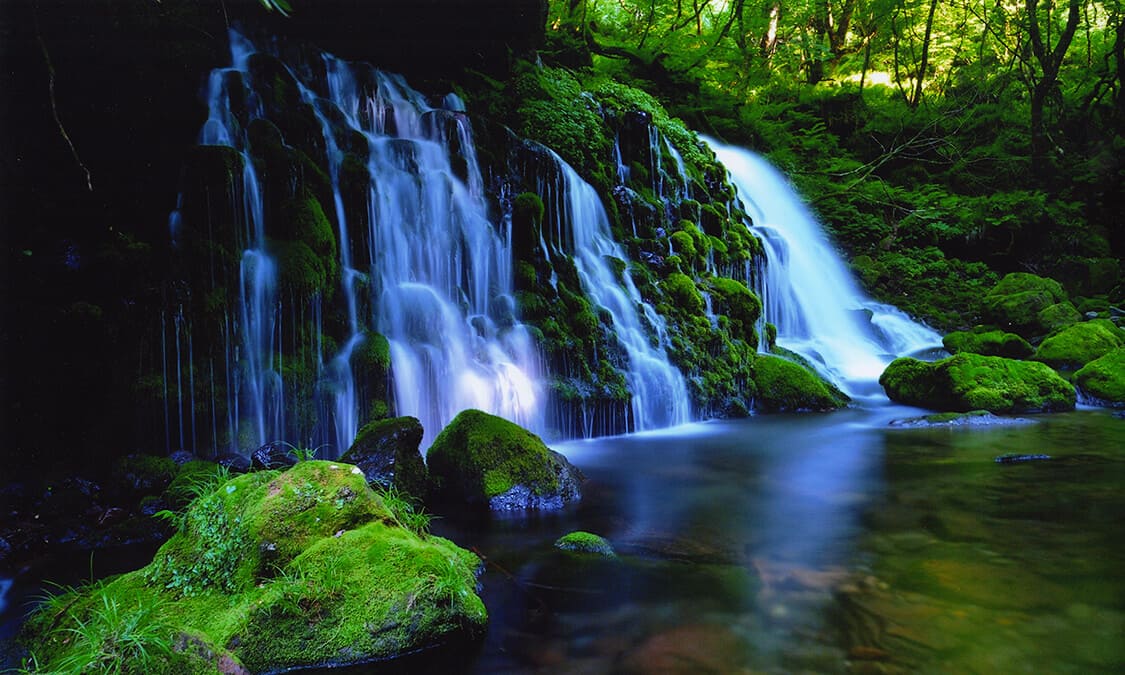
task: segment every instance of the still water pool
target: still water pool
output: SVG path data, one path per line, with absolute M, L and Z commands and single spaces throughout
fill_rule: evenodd
M 991 428 L 892 429 L 889 420 L 920 414 L 912 409 L 890 406 L 820 415 L 767 416 L 694 425 L 669 431 L 556 445 L 588 478 L 581 506 L 558 515 L 474 521 L 443 513 L 433 530 L 486 557 L 482 594 L 491 616 L 488 637 L 470 672 L 719 672 L 1091 673 L 1125 671 L 1125 421 L 1102 409 L 1037 417 L 1034 424 Z M 619 554 L 616 560 L 589 559 L 553 549 L 554 539 L 577 528 L 606 536 Z M 1050 455 L 1050 459 L 1004 465 L 993 460 L 1007 453 Z

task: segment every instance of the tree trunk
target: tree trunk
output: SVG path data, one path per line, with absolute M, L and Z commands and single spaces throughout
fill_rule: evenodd
M 1049 36 L 1044 40 L 1037 14 L 1038 0 L 1025 0 L 1025 5 L 1032 52 L 1042 71 L 1041 77 L 1034 83 L 1031 93 L 1031 158 L 1032 170 L 1035 175 L 1041 177 L 1046 174 L 1047 136 L 1045 118 L 1046 104 L 1049 97 L 1057 85 L 1058 75 L 1066 53 L 1074 37 L 1079 21 L 1081 0 L 1069 0 L 1067 23 L 1055 46 L 1051 48 L 1049 44 Z M 1050 24 L 1050 15 L 1046 19 Z
M 917 107 L 921 100 L 925 78 L 929 63 L 929 49 L 931 41 L 933 23 L 937 5 L 937 0 L 931 0 L 924 33 L 920 63 L 916 76 L 914 91 L 910 99 L 909 103 L 912 108 Z

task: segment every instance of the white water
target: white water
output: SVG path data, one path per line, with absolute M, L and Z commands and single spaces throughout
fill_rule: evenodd
M 767 258 L 764 274 L 760 274 L 755 289 L 763 302 L 763 320 L 777 326 L 777 344 L 803 356 L 825 377 L 853 397 L 883 396 L 877 380 L 888 363 L 896 357 L 941 348 L 941 336 L 894 307 L 877 302 L 863 293 L 815 218 L 783 174 L 758 155 L 747 150 L 705 139 L 727 170 L 752 221 L 751 229 L 763 242 Z
M 537 431 L 543 428 L 537 350 L 524 326 L 511 322 L 512 258 L 510 237 L 489 219 L 469 122 L 457 97 L 446 97 L 443 108 L 432 107 L 400 77 L 369 70 L 326 56 L 330 100 L 343 114 L 349 127 L 368 139 L 370 183 L 367 198 L 367 250 L 351 251 L 337 175 L 342 157 L 325 122 L 340 229 L 341 259 L 353 337 L 342 351 L 344 364 L 361 338 L 362 317 L 356 317 L 359 265 L 366 264 L 372 312 L 368 320 L 390 343 L 396 414 L 419 417 L 425 431 L 424 448 L 459 411 L 472 407 L 494 413 Z M 356 435 L 356 405 L 345 367 L 337 396 L 337 436 L 341 449 Z M 452 166 L 455 158 L 465 168 L 459 176 Z M 374 82 L 367 92 L 359 81 Z
M 687 423 L 690 418 L 689 401 L 683 376 L 669 361 L 664 347 L 668 338 L 663 320 L 643 299 L 627 273 L 618 278 L 607 262 L 608 257 L 628 261 L 625 250 L 613 239 L 607 215 L 595 189 L 587 183 L 558 155 L 548 150 L 559 169 L 557 180 L 544 180 L 538 189 L 546 208 L 545 230 L 552 231 L 551 242 L 556 253 L 572 255 L 584 294 L 592 304 L 607 311 L 612 318 L 614 335 L 627 353 L 628 363 L 624 369 L 626 382 L 631 395 L 632 430 L 643 431 Z M 655 336 L 655 346 L 649 336 Z

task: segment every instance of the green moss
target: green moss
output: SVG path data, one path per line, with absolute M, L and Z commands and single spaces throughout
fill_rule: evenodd
M 891 399 L 906 404 L 946 411 L 987 410 L 994 413 L 1005 413 L 1064 410 L 1073 409 L 1076 397 L 1073 387 L 1045 364 L 965 353 L 961 353 L 940 361 L 929 363 L 909 358 L 900 358 L 890 364 L 879 380 Z
M 693 314 L 700 314 L 704 311 L 705 305 L 703 298 L 693 280 L 685 274 L 678 272 L 673 272 L 661 284 L 664 292 L 680 310 Z
M 1046 338 L 1036 351 L 1034 358 L 1055 368 L 1075 369 L 1084 365 L 1119 347 L 1125 346 L 1125 332 L 1106 319 L 1097 319 L 1072 325 Z
M 1041 310 L 1037 315 L 1038 324 L 1045 332 L 1053 332 L 1081 321 L 1083 317 L 1070 301 L 1064 301 L 1049 306 Z
M 669 236 L 673 250 L 682 257 L 689 259 L 694 259 L 697 255 L 693 238 L 687 232 L 681 231 L 676 231 Z
M 485 608 L 474 592 L 479 558 L 445 540 L 396 526 L 380 497 L 369 489 L 357 469 L 344 464 L 311 461 L 301 463 L 284 474 L 269 471 L 238 477 L 196 501 L 185 515 L 183 528 L 161 548 L 151 565 L 68 597 L 33 616 L 21 632 L 20 640 L 34 649 L 39 666 L 53 672 L 77 658 L 85 661 L 79 669 L 96 666 L 72 637 L 86 626 L 99 626 L 98 607 L 106 602 L 131 612 L 143 607 L 146 622 L 159 626 L 164 636 L 177 635 L 178 654 L 159 649 L 160 658 L 126 664 L 125 672 L 164 673 L 214 673 L 222 656 L 257 672 L 380 660 L 443 644 L 458 636 L 472 637 L 480 635 L 487 619 Z M 241 543 L 234 549 L 224 548 L 230 570 L 245 571 L 262 566 L 249 558 L 272 560 L 268 576 L 229 574 L 229 583 L 211 578 L 192 593 L 162 583 L 170 560 L 189 565 L 183 554 L 205 556 L 215 537 L 200 532 L 197 524 L 215 522 L 214 532 Z M 283 527 L 292 528 L 294 537 L 283 541 L 272 537 Z M 98 646 L 113 634 L 107 630 L 94 637 Z
M 318 255 L 302 241 L 273 241 L 271 248 L 278 262 L 280 287 L 289 292 L 302 297 L 310 297 L 317 294 L 325 294 L 330 288 L 330 265 L 326 264 L 326 259 Z
M 997 330 L 974 331 L 955 331 L 943 337 L 943 345 L 952 354 L 965 352 L 969 353 L 1018 359 L 1026 359 L 1033 354 L 1034 350 L 1028 342 L 1018 335 Z
M 715 277 L 710 279 L 708 283 L 718 301 L 715 305 L 715 311 L 729 316 L 732 322 L 731 330 L 733 335 L 745 338 L 755 333 L 755 326 L 761 314 L 762 307 L 759 298 L 744 284 L 738 281 L 721 277 Z M 757 346 L 757 338 L 746 340 Z
M 1054 309 L 1041 318 L 1040 313 L 1052 306 L 1067 301 L 1067 295 L 1058 281 L 1027 273 L 1009 273 L 988 292 L 983 301 L 986 319 L 1027 338 L 1048 333 L 1053 327 L 1043 323 L 1044 319 L 1054 322 L 1059 311 Z
M 615 558 L 616 554 L 608 541 L 602 537 L 585 531 L 575 531 L 567 534 L 555 541 L 554 546 L 565 551 L 594 554 L 609 558 Z
M 1085 393 L 1102 401 L 1118 406 L 1125 404 L 1125 348 L 1119 347 L 1088 363 L 1075 374 L 1075 381 L 1078 387 Z
M 366 331 L 363 341 L 357 349 L 353 352 L 352 359 L 358 373 L 369 374 L 375 374 L 382 373 L 384 376 L 391 366 L 390 346 L 386 337 L 379 333 L 371 331 Z
M 461 411 L 442 431 L 427 452 L 427 464 L 439 491 L 458 496 L 472 502 L 485 502 L 519 485 L 528 486 L 535 494 L 545 494 L 559 487 L 558 477 L 552 469 L 552 462 L 547 448 L 539 437 L 511 422 L 478 410 Z
M 844 394 L 803 366 L 775 356 L 760 355 L 754 360 L 753 371 L 758 394 L 755 402 L 758 409 L 767 412 L 776 412 L 810 410 L 822 411 L 836 409 L 846 405 L 848 398 Z

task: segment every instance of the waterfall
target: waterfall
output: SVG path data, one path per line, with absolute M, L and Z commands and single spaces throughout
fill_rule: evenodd
M 822 229 L 783 174 L 758 155 L 744 149 L 724 145 L 713 139 L 705 139 L 729 173 L 752 223 L 751 230 L 762 240 L 766 254 L 765 268 L 756 277 L 756 290 L 763 302 L 763 320 L 777 326 L 777 344 L 806 358 L 826 378 L 854 397 L 882 397 L 882 391 L 876 381 L 889 362 L 895 358 L 941 347 L 941 336 L 894 307 L 877 302 L 863 293 Z
M 552 151 L 546 153 L 557 165 L 557 175 L 541 179 L 539 189 L 546 208 L 548 221 L 543 229 L 552 232 L 551 242 L 556 254 L 572 255 L 584 295 L 593 303 L 611 316 L 614 335 L 625 351 L 629 362 L 623 369 L 631 398 L 632 430 L 639 431 L 667 427 L 688 422 L 690 417 L 689 402 L 685 383 L 681 374 L 669 361 L 664 348 L 668 338 L 663 320 L 641 296 L 627 272 L 619 276 L 615 274 L 607 261 L 611 259 L 628 260 L 624 249 L 613 239 L 608 217 L 595 189 L 581 178 L 573 168 Z

